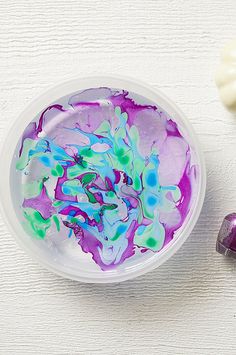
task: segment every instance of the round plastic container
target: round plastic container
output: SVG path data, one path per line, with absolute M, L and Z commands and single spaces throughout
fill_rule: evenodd
M 136 81 L 109 77 L 89 77 L 70 81 L 51 89 L 30 104 L 15 122 L 9 131 L 2 145 L 0 166 L 1 170 L 0 189 L 2 212 L 10 229 L 20 244 L 32 257 L 54 272 L 62 276 L 80 281 L 99 283 L 118 282 L 139 276 L 157 267 L 168 259 L 179 249 L 191 232 L 200 214 L 205 194 L 206 175 L 204 162 L 197 139 L 190 123 L 176 105 L 167 98 L 162 93 Z

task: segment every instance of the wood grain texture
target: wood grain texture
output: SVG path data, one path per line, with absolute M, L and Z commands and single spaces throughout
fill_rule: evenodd
M 134 1 L 122 0 L 92 0 L 42 1 L 0 0 L 0 136 L 2 140 L 7 124 L 11 123 L 29 102 L 46 89 L 73 76 L 103 73 L 110 73 L 133 76 L 143 80 L 162 90 L 174 100 L 188 116 L 200 138 L 207 162 L 208 179 L 206 200 L 198 223 L 189 239 L 174 257 L 152 273 L 124 283 L 111 285 L 88 285 L 62 279 L 43 269 L 22 252 L 8 232 L 2 220 L 0 222 L 0 354 L 102 354 L 132 354 L 192 354 L 207 355 L 236 354 L 236 262 L 226 259 L 215 253 L 215 240 L 223 216 L 228 212 L 235 210 L 236 192 L 236 120 L 224 110 L 219 101 L 213 78 L 221 46 L 236 34 L 236 0 L 138 0 Z

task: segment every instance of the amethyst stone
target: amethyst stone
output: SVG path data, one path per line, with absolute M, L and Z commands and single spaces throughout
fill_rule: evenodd
M 236 213 L 231 213 L 224 218 L 223 222 L 218 235 L 216 246 L 216 251 L 224 255 L 231 257 L 236 258 Z

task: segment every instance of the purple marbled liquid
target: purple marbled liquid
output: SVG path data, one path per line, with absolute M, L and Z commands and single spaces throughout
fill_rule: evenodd
M 54 238 L 75 238 L 83 252 L 88 253 L 99 267 L 105 271 L 119 266 L 126 260 L 146 252 L 153 253 L 158 252 L 171 241 L 186 219 L 191 208 L 194 186 L 198 178 L 197 168 L 192 161 L 192 150 L 176 123 L 161 108 L 142 97 L 126 91 L 107 88 L 95 88 L 64 97 L 48 107 L 25 128 L 19 149 L 16 167 L 22 175 L 22 191 L 21 212 L 24 217 L 23 225 L 32 237 L 44 240 L 53 234 Z

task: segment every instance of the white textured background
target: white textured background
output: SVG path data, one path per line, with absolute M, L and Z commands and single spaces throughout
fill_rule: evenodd
M 13 121 L 29 102 L 46 89 L 73 76 L 110 72 L 139 78 L 162 90 L 174 100 L 188 116 L 200 138 L 207 162 L 208 182 L 206 199 L 200 219 L 190 238 L 172 259 L 155 271 L 142 277 L 121 284 L 105 285 L 88 285 L 62 279 L 43 269 L 21 251 L 1 220 L 0 225 L 0 354 L 96 354 L 132 354 L 187 354 L 236 355 L 236 261 L 229 260 L 215 253 L 215 240 L 223 215 L 236 209 L 236 119 L 226 112 L 219 102 L 213 78 L 219 58 L 219 51 L 224 42 L 236 36 L 236 0 L 108 0 L 83 1 L 41 0 L 0 0 L 0 134 L 2 139 L 7 123 Z

